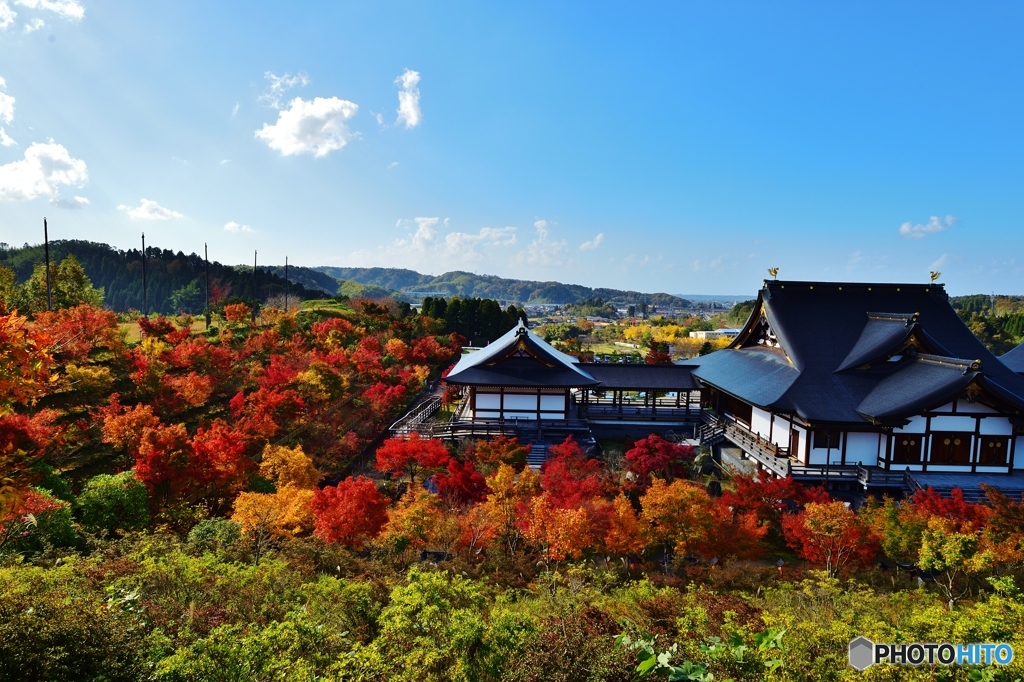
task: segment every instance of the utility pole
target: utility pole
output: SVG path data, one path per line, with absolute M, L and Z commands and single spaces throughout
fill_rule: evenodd
M 257 262 L 257 256 L 258 252 L 254 249 L 254 254 L 253 287 L 253 304 L 251 312 L 251 321 L 253 326 L 255 326 L 256 318 L 256 307 L 258 298 L 256 274 Z
M 288 309 L 289 297 L 289 291 L 288 268 L 288 258 L 286 255 L 285 268 L 286 289 L 285 294 L 285 312 L 287 313 Z
M 208 245 L 204 242 L 204 261 L 205 283 L 205 322 L 206 330 L 210 328 L 211 316 L 209 290 L 209 276 L 208 253 Z
M 51 286 L 50 263 L 48 243 L 48 227 L 46 218 L 44 216 L 44 245 L 45 259 L 46 277 L 47 299 L 47 310 L 52 311 L 52 291 Z
M 147 294 L 146 254 L 145 238 L 142 232 L 142 263 L 143 285 L 143 317 L 148 317 Z

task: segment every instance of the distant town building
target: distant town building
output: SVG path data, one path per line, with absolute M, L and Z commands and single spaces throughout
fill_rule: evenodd
M 701 331 L 693 331 L 689 332 L 689 337 L 704 340 L 711 340 L 721 338 L 734 338 L 739 335 L 741 330 L 730 328 Z

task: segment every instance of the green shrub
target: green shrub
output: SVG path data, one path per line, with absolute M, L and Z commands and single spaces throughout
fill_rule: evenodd
M 221 554 L 229 551 L 235 546 L 241 535 L 239 523 L 223 518 L 209 518 L 198 523 L 189 533 L 187 537 L 187 542 L 191 549 L 198 554 L 210 553 Z
M 76 513 L 82 525 L 93 531 L 104 535 L 111 534 L 118 530 L 130 531 L 145 528 L 149 521 L 149 497 L 146 488 L 134 475 L 132 470 L 114 475 L 101 474 L 89 480 L 76 501 Z

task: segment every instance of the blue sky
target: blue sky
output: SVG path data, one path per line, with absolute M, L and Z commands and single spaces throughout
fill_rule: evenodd
M 209 242 L 211 258 L 230 263 L 250 262 L 256 248 L 263 263 L 407 267 L 434 274 L 454 270 L 674 293 L 754 293 L 772 265 L 787 279 L 926 281 L 930 269 L 939 269 L 951 293 L 1024 293 L 1024 50 L 1021 3 L 515 3 L 109 3 L 90 0 L 0 0 L 0 242 L 38 242 L 44 214 L 55 238 L 91 239 L 130 248 L 144 230 L 149 244 L 191 253 Z

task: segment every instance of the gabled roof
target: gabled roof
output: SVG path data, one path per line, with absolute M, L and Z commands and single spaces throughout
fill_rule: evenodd
M 518 325 L 483 349 L 463 355 L 445 379 L 448 383 L 460 385 L 477 385 L 537 388 L 548 387 L 562 388 L 592 386 L 599 382 L 579 367 L 578 359 L 559 351 L 532 332 L 520 321 Z
M 702 357 L 693 373 L 702 381 L 755 405 L 796 415 L 810 423 L 896 422 L 953 399 L 972 382 L 1011 411 L 1024 411 L 1024 378 L 1004 366 L 970 331 L 952 308 L 942 284 L 880 284 L 766 281 L 749 320 L 729 348 Z
M 1020 374 L 1024 373 L 1024 342 L 998 358 L 1006 366 L 1013 371 Z

